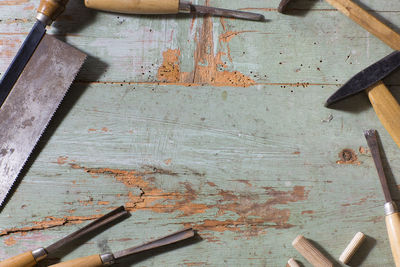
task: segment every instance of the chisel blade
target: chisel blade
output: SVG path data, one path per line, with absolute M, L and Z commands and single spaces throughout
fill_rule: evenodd
M 0 109 L 0 208 L 3 206 L 7 195 L 28 158 L 76 76 L 86 57 L 84 53 L 48 35 L 44 35 L 38 46 Z

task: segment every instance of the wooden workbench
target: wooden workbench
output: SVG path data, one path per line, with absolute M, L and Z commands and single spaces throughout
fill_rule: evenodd
M 30 160 L 14 193 L 0 214 L 0 259 L 52 243 L 119 205 L 127 206 L 133 216 L 81 245 L 53 256 L 51 262 L 127 248 L 189 226 L 196 228 L 202 240 L 162 253 L 125 261 L 120 266 L 283 266 L 291 256 L 297 258 L 306 266 L 310 266 L 290 244 L 299 233 L 314 241 L 329 257 L 336 259 L 357 231 L 363 231 L 369 238 L 353 262 L 353 266 L 393 266 L 383 215 L 384 199 L 373 162 L 363 135 L 363 129 L 378 128 L 391 171 L 390 183 L 397 200 L 396 184 L 400 182 L 400 151 L 378 120 L 365 95 L 361 94 L 346 100 L 335 110 L 324 108 L 324 101 L 345 81 L 370 64 L 390 53 L 391 49 L 323 1 L 294 0 L 289 16 L 277 13 L 278 0 L 221 1 L 211 0 L 210 5 L 263 13 L 270 21 L 259 23 L 229 19 L 182 16 L 136 16 L 106 13 L 85 9 L 82 0 L 71 0 L 67 10 L 49 32 L 87 53 L 89 57 Z M 0 5 L 0 73 L 4 72 L 33 23 L 38 0 L 1 0 Z M 398 31 L 400 26 L 400 1 L 363 0 L 362 4 Z M 400 100 L 400 74 L 394 74 L 385 81 Z

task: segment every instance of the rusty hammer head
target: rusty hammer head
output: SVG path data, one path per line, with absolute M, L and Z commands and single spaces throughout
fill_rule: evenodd
M 327 101 L 325 105 L 327 107 L 334 103 L 339 101 L 349 96 L 353 95 L 366 89 L 383 79 L 398 68 L 400 65 L 400 51 L 396 51 L 394 52 L 375 63 L 360 72 L 353 77 L 334 93 Z

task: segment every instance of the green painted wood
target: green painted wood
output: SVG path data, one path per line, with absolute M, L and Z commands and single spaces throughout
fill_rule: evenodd
M 275 9 L 280 1 L 210 1 L 214 6 L 234 8 L 251 8 L 264 14 L 270 21 L 264 24 L 236 20 L 213 18 L 208 25 L 203 19 L 178 16 L 145 17 L 114 14 L 86 10 L 81 2 L 71 2 L 67 11 L 49 31 L 89 54 L 89 58 L 35 151 L 16 191 L 0 215 L 0 259 L 53 242 L 89 222 L 92 216 L 106 213 L 113 208 L 126 203 L 133 216 L 77 247 L 73 247 L 52 257 L 51 262 L 123 249 L 189 226 L 196 228 L 204 240 L 140 260 L 135 266 L 284 266 L 291 256 L 309 266 L 290 243 L 300 233 L 316 242 L 331 257 L 336 259 L 357 231 L 362 231 L 370 237 L 356 258 L 355 265 L 370 266 L 389 266 L 393 264 L 383 217 L 383 196 L 370 154 L 361 150 L 367 146 L 362 133 L 364 129 L 375 128 L 379 131 L 391 171 L 390 184 L 395 190 L 398 180 L 400 158 L 397 147 L 376 117 L 365 95 L 361 94 L 345 101 L 341 110 L 325 109 L 323 103 L 343 82 L 362 69 L 391 52 L 389 48 L 322 1 L 293 1 L 293 16 L 278 14 Z M 0 73 L 4 72 L 32 24 L 37 1 L 7 1 L 0 9 Z M 223 71 L 239 86 L 235 70 L 254 81 L 250 87 L 231 87 L 229 81 L 217 85 L 200 75 L 209 62 L 197 62 L 195 56 L 201 45 L 207 46 L 206 53 L 218 69 L 211 74 L 220 79 Z M 396 1 L 364 0 L 363 4 L 396 27 L 400 27 L 400 4 Z M 353 149 L 358 157 L 353 164 L 337 164 L 342 149 Z M 399 74 L 394 74 L 385 81 L 399 100 Z M 158 71 L 173 66 L 172 76 L 182 79 L 162 81 Z M 201 29 L 208 29 L 208 40 L 199 41 Z M 135 260 L 129 258 L 121 266 L 134 266 Z

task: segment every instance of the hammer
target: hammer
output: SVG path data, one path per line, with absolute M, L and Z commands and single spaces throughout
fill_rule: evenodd
M 381 80 L 386 76 L 382 74 L 382 77 L 378 78 L 371 86 L 366 89 L 367 94 L 378 117 L 393 139 L 400 148 L 400 107 L 398 103 L 385 85 Z M 395 50 L 400 50 L 400 35 L 361 7 L 350 0 L 325 0 L 329 3 L 364 28 Z M 369 70 L 373 69 L 378 70 L 377 66 L 380 67 L 385 66 L 379 62 L 368 68 Z M 330 98 L 327 102 L 327 106 L 341 99 L 341 98 L 334 99 Z M 386 75 L 393 71 L 397 67 L 392 64 L 393 70 L 389 71 L 386 71 Z M 342 87 L 334 94 L 340 95 Z M 354 91 L 360 91 L 360 88 L 354 88 Z M 392 61 L 395 56 L 392 55 Z

